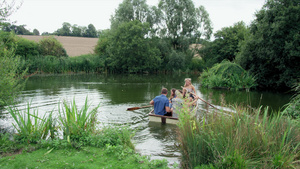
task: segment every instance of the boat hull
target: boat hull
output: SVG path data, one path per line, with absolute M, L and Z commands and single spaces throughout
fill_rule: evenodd
M 156 122 L 160 122 L 164 124 L 177 124 L 179 122 L 178 118 L 173 117 L 169 116 L 156 115 L 154 114 L 154 110 L 152 110 L 149 114 L 149 121 Z
M 154 110 L 150 110 L 152 111 L 148 114 L 149 118 L 149 121 L 156 122 L 160 122 L 164 124 L 177 124 L 179 121 L 178 117 L 166 116 L 159 115 L 155 115 Z M 197 109 L 198 105 L 198 102 L 191 111 L 190 113 L 192 116 L 193 118 L 196 114 Z

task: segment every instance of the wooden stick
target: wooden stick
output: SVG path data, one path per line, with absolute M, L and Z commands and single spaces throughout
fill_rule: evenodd
M 131 111 L 136 110 L 143 108 L 152 107 L 154 105 L 150 105 L 148 106 L 136 107 L 128 108 L 127 111 Z

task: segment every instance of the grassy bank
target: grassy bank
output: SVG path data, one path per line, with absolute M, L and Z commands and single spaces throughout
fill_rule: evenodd
M 37 110 L 32 109 L 29 103 L 25 111 L 20 111 L 12 107 L 7 109 L 14 120 L 14 127 L 18 133 L 13 135 L 5 134 L 0 134 L 0 168 L 91 168 L 168 168 L 168 162 L 165 160 L 150 160 L 149 157 L 143 156 L 136 153 L 133 145 L 130 139 L 134 136 L 134 132 L 125 126 L 113 126 L 105 127 L 100 130 L 96 128 L 96 116 L 98 112 L 98 107 L 90 109 L 87 98 L 83 108 L 78 109 L 74 100 L 72 103 L 63 102 L 59 107 L 59 115 L 55 119 L 52 115 L 52 112 L 47 112 L 45 116 L 40 116 Z
M 235 113 L 221 112 L 206 113 L 202 120 L 194 119 L 190 120 L 187 113 L 183 112 L 180 117 L 181 119 L 179 126 L 179 140 L 181 144 L 182 160 L 182 167 L 187 168 L 268 168 L 296 168 L 300 166 L 299 162 L 300 142 L 300 125 L 299 120 L 295 120 L 288 117 L 284 116 L 279 112 L 273 112 L 273 116 L 268 116 L 268 109 L 263 109 L 251 110 L 239 107 L 235 107 Z

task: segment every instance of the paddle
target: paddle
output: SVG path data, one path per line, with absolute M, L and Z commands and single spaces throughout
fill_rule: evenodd
M 136 107 L 128 108 L 127 111 L 131 111 L 136 110 L 143 108 L 152 107 L 154 105 L 150 105 L 148 106 Z
M 215 108 L 215 109 L 220 111 L 220 110 L 211 104 L 199 97 L 198 97 L 199 99 L 212 107 Z M 196 94 L 192 93 L 194 96 L 195 98 L 197 95 Z

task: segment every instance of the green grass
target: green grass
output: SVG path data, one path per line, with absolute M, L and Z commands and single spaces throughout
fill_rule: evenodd
M 0 168 L 4 169 L 25 168 L 79 168 L 90 169 L 99 168 L 112 168 L 116 169 L 133 168 L 168 168 L 166 161 L 162 161 L 156 160 L 150 161 L 148 157 L 143 157 L 137 154 L 132 153 L 122 157 L 121 160 L 117 153 L 111 152 L 107 148 L 83 147 L 81 150 L 71 149 L 62 149 L 58 150 L 54 149 L 41 149 L 31 152 L 26 152 L 22 153 L 22 154 L 4 157 L 0 159 Z

